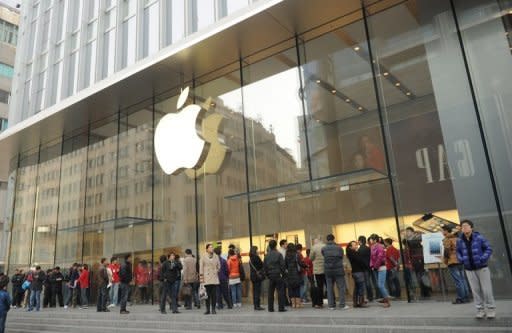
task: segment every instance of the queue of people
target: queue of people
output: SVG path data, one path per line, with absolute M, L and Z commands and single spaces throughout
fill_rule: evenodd
M 204 299 L 206 314 L 216 314 L 216 310 L 242 308 L 242 292 L 246 275 L 240 250 L 231 244 L 225 256 L 220 248 L 208 243 L 203 254 L 198 261 L 190 249 L 185 250 L 183 259 L 176 253 L 163 254 L 155 265 L 142 260 L 133 269 L 131 254 L 125 255 L 121 265 L 116 257 L 101 259 L 97 270 L 92 275 L 87 264 L 73 264 L 65 275 L 58 266 L 45 272 L 40 266 L 33 267 L 27 274 L 18 268 L 11 279 L 12 295 L 1 293 L 10 281 L 0 274 L 0 304 L 8 296 L 10 307 L 0 306 L 0 327 L 9 308 L 25 308 L 29 311 L 40 311 L 41 307 L 88 308 L 91 285 L 96 285 L 97 312 L 108 312 L 117 305 L 121 314 L 128 314 L 127 305 L 134 292 L 141 304 L 149 303 L 154 286 L 158 288 L 159 311 L 165 315 L 168 307 L 173 314 L 180 314 L 180 307 L 190 311 L 193 307 L 200 309 Z M 349 242 L 345 249 L 335 242 L 334 234 L 327 235 L 324 242 L 321 237 L 314 238 L 312 248 L 305 251 L 302 245 L 274 240 L 270 241 L 263 257 L 257 246 L 251 246 L 248 259 L 254 311 L 266 310 L 261 306 L 262 284 L 268 279 L 268 312 L 275 312 L 274 298 L 277 293 L 277 310 L 281 312 L 301 308 L 311 300 L 312 307 L 320 309 L 324 307 L 324 294 L 327 299 L 327 306 L 331 311 L 337 308 L 344 310 L 349 308 L 345 298 L 347 286 L 346 272 L 348 268 L 354 283 L 352 305 L 356 308 L 363 308 L 376 299 L 385 308 L 390 308 L 392 299 L 401 298 L 401 288 L 398 271 L 403 268 L 405 281 L 415 276 L 423 296 L 431 292 L 426 276 L 421 250 L 421 239 L 410 227 L 405 230 L 403 241 L 403 253 L 393 245 L 393 240 L 389 238 L 383 239 L 376 234 Z M 488 263 L 492 253 L 491 245 L 481 234 L 473 230 L 473 222 L 465 219 L 457 229 L 447 226 L 442 226 L 444 251 L 441 258 L 447 266 L 455 285 L 457 297 L 452 304 L 463 304 L 469 302 L 471 289 L 477 310 L 476 318 L 495 318 L 496 312 Z

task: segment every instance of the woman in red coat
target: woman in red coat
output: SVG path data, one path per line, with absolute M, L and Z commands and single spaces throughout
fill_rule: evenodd
M 83 309 L 87 309 L 88 307 L 87 289 L 89 288 L 89 273 L 87 264 L 83 264 L 80 268 L 80 275 L 78 281 L 80 287 L 81 297 L 81 308 Z

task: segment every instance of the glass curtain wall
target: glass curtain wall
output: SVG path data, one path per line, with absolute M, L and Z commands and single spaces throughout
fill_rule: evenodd
M 505 244 L 485 153 L 472 94 L 450 1 L 431 1 L 407 1 L 378 13 L 369 13 L 368 21 L 371 44 L 374 56 L 380 102 L 385 120 L 391 156 L 395 169 L 395 181 L 401 226 L 414 228 L 414 232 L 401 230 L 405 241 L 406 269 L 412 274 L 408 276 L 413 297 L 428 297 L 434 292 L 443 292 L 445 280 L 440 272 L 441 265 L 433 250 L 426 251 L 430 245 L 426 238 L 440 231 L 441 224 L 459 223 L 461 219 L 471 219 L 475 224 L 475 228 L 489 239 L 494 249 L 490 265 L 496 295 L 508 294 L 505 276 L 509 276 L 510 268 L 506 263 Z M 424 239 L 420 246 L 424 254 L 416 255 L 417 247 L 415 241 Z M 401 17 L 399 25 L 393 24 L 397 17 Z
M 12 174 L 16 179 L 9 262 L 9 271 L 38 263 L 67 267 L 74 262 L 88 263 L 96 269 L 100 258 L 132 253 L 136 264 L 146 260 L 156 288 L 159 257 L 173 252 L 182 256 L 188 247 L 198 256 L 203 255 L 205 242 L 220 245 L 225 253 L 230 243 L 240 248 L 244 263 L 251 244 L 258 246 L 262 255 L 270 239 L 285 240 L 311 247 L 313 239 L 332 233 L 344 248 L 352 240 L 375 233 L 390 239 L 402 252 L 400 287 L 395 293 L 416 299 L 442 295 L 455 291 L 444 265 L 439 262 L 440 249 L 430 248 L 429 237 L 435 236 L 442 224 L 455 224 L 468 217 L 490 241 L 495 251 L 490 264 L 496 295 L 511 297 L 506 281 L 511 277 L 503 224 L 510 235 L 507 176 L 509 168 L 506 106 L 509 91 L 487 90 L 489 80 L 505 87 L 509 76 L 484 61 L 492 57 L 474 43 L 480 39 L 499 47 L 503 54 L 499 63 L 506 67 L 508 15 L 482 15 L 478 25 L 468 18 L 483 12 L 503 13 L 508 1 L 467 2 L 434 0 L 408 1 L 376 10 L 373 3 L 334 26 L 322 27 L 263 51 L 216 71 L 134 105 L 69 136 L 23 154 Z M 197 169 L 166 176 L 156 161 L 153 145 L 154 128 L 164 116 L 184 111 L 176 106 L 181 87 L 191 87 L 185 106 L 197 103 L 205 112 L 196 129 L 209 147 L 207 156 Z M 348 297 L 352 293 L 351 278 L 347 273 Z

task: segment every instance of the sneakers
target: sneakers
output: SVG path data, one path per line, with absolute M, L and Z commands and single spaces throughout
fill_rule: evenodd
M 494 319 L 496 317 L 496 313 L 494 309 L 489 309 L 487 312 L 487 319 Z
M 66 305 L 64 305 L 64 309 L 68 309 L 68 306 Z
M 478 310 L 476 315 L 475 318 L 479 319 L 483 319 L 486 315 L 485 311 L 483 309 L 479 309 L 481 310 Z
M 331 310 L 335 310 L 337 308 L 333 307 L 330 307 L 327 309 Z
M 351 308 L 347 305 L 343 305 L 345 306 L 340 306 L 341 311 L 342 310 L 346 310 Z
M 115 304 L 111 304 L 106 307 L 111 308 L 115 307 Z

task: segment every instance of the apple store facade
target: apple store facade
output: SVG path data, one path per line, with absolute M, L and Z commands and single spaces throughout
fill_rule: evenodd
M 311 246 L 314 238 L 332 233 L 343 246 L 362 235 L 376 233 L 391 240 L 404 253 L 404 228 L 411 227 L 424 237 L 424 273 L 429 279 L 434 297 L 445 298 L 455 290 L 445 265 L 436 260 L 442 253 L 427 239 L 440 231 L 440 226 L 469 218 L 490 241 L 494 251 L 490 264 L 496 297 L 511 298 L 512 204 L 512 34 L 512 2 L 507 0 L 442 0 L 373 1 L 278 1 L 240 17 L 216 24 L 210 29 L 123 72 L 68 99 L 63 107 L 32 116 L 38 120 L 12 128 L 0 136 L 3 159 L 9 159 L 7 228 L 8 240 L 7 272 L 37 264 L 45 268 L 83 262 L 97 269 L 100 258 L 132 253 L 135 261 L 157 262 L 160 255 L 172 252 L 183 254 L 188 247 L 201 257 L 206 242 L 221 245 L 225 253 L 230 243 L 240 248 L 246 263 L 251 245 L 264 252 L 271 238 Z M 421 298 L 421 277 L 401 273 L 404 300 Z M 159 156 L 155 155 L 155 132 L 161 119 L 171 113 L 182 120 L 162 129 Z M 200 117 L 187 121 L 184 116 L 192 104 L 201 106 Z M 206 146 L 199 154 L 189 147 L 195 139 Z M 174 160 L 180 170 L 168 175 L 163 170 Z M 189 86 L 187 101 L 178 101 L 182 90 Z M 402 272 L 409 269 L 406 256 Z

